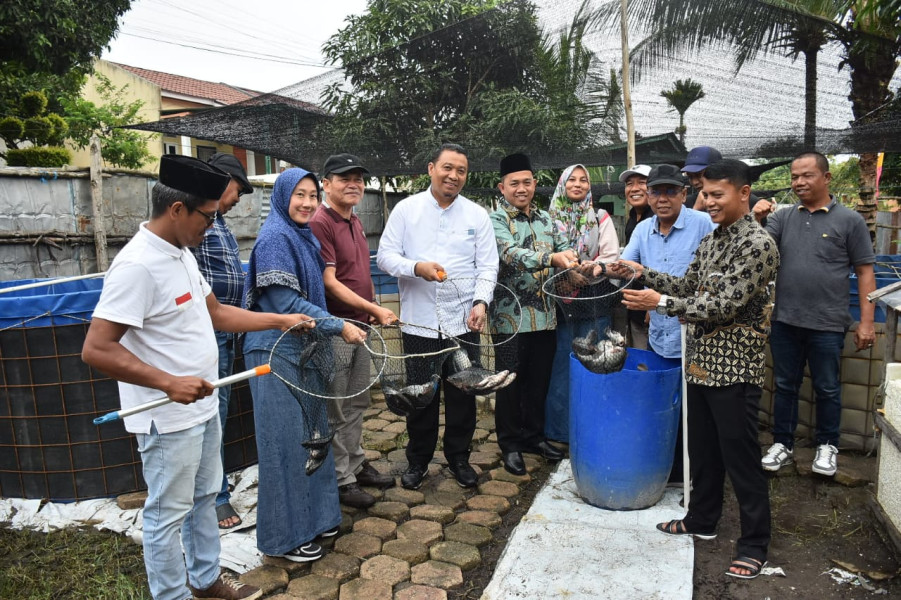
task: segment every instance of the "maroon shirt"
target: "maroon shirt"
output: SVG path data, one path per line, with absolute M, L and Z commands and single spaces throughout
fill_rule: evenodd
M 314 215 L 310 222 L 310 226 L 321 246 L 321 256 L 326 266 L 336 268 L 336 279 L 366 301 L 373 300 L 373 294 L 368 243 L 360 219 L 352 213 L 350 219 L 345 219 L 331 208 L 323 205 Z M 369 321 L 369 314 L 350 307 L 343 303 L 327 296 L 326 302 L 328 311 L 335 316 L 352 319 L 366 323 Z

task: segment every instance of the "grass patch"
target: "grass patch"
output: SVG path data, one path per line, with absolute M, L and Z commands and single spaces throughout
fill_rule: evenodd
M 150 600 L 143 560 L 142 548 L 120 534 L 89 529 L 66 529 L 49 534 L 0 528 L 0 598 L 23 600 Z

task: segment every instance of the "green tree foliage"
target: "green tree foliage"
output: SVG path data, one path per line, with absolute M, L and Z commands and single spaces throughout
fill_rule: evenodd
M 667 102 L 679 115 L 679 125 L 675 131 L 679 136 L 680 140 L 684 145 L 684 137 L 687 129 L 684 123 L 684 116 L 688 109 L 696 102 L 705 96 L 703 89 L 702 84 L 689 78 L 685 80 L 677 80 L 671 89 L 661 91 L 661 96 L 665 98 Z
M 816 105 L 816 55 L 827 42 L 836 41 L 844 47 L 844 60 L 841 66 L 850 70 L 851 86 L 849 97 L 855 118 L 860 119 L 887 103 L 893 96 L 888 86 L 897 67 L 897 59 L 901 51 L 901 2 L 896 0 L 663 0 L 629 0 L 629 17 L 655 33 L 636 47 L 634 53 L 637 68 L 651 67 L 685 50 L 694 50 L 713 45 L 734 48 L 737 70 L 759 53 L 774 52 L 796 58 L 804 54 L 806 70 L 805 146 L 814 145 Z M 875 155 L 861 157 L 861 184 L 872 185 L 875 177 Z M 607 3 L 601 11 L 611 26 L 618 26 L 619 0 Z
M 97 81 L 95 88 L 103 102 L 99 106 L 80 97 L 61 99 L 69 129 L 68 137 L 76 148 L 83 149 L 89 145 L 92 135 L 97 134 L 101 141 L 101 156 L 107 165 L 136 169 L 141 168 L 150 158 L 147 142 L 148 135 L 134 130 L 123 129 L 119 127 L 138 121 L 137 116 L 144 103 L 139 100 L 129 101 L 127 93 L 127 85 L 117 89 L 106 76 L 96 73 L 94 76 Z
M 74 0 L 4 0 L 0 5 L 0 69 L 5 74 L 19 75 L 29 72 L 48 73 L 62 75 L 72 70 L 87 72 L 94 57 L 99 56 L 118 29 L 119 19 L 130 8 L 131 0 L 96 0 L 89 2 Z
M 597 72 L 593 55 L 580 41 L 592 20 L 581 10 L 571 26 L 557 38 L 540 35 L 533 5 L 525 0 L 370 0 L 366 14 L 348 18 L 348 25 L 323 46 L 324 54 L 331 63 L 342 66 L 349 83 L 334 84 L 325 91 L 322 104 L 335 115 L 324 134 L 334 148 L 353 147 L 378 159 L 389 152 L 405 164 L 423 166 L 429 153 L 442 141 L 452 140 L 463 144 L 482 160 L 493 160 L 509 152 L 539 148 L 546 154 L 596 145 L 603 134 L 616 135 L 615 117 L 619 106 L 609 95 L 618 93 L 618 83 L 609 84 Z

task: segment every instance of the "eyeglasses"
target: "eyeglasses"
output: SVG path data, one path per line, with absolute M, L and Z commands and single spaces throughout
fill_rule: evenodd
M 674 197 L 678 195 L 682 190 L 684 188 L 671 187 L 661 188 L 655 187 L 649 188 L 649 194 L 652 196 L 657 197 L 665 195 L 667 196 Z
M 207 222 L 207 227 L 212 226 L 218 216 L 218 211 L 211 214 L 205 212 L 199 209 L 195 208 L 194 210 L 199 213 L 206 218 Z

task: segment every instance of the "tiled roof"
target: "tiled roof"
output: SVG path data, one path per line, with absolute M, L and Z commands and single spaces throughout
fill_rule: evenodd
M 224 105 L 234 104 L 262 94 L 258 92 L 236 87 L 223 83 L 217 83 L 126 65 L 119 63 L 114 64 L 156 84 L 164 91 L 189 96 L 211 100 Z

